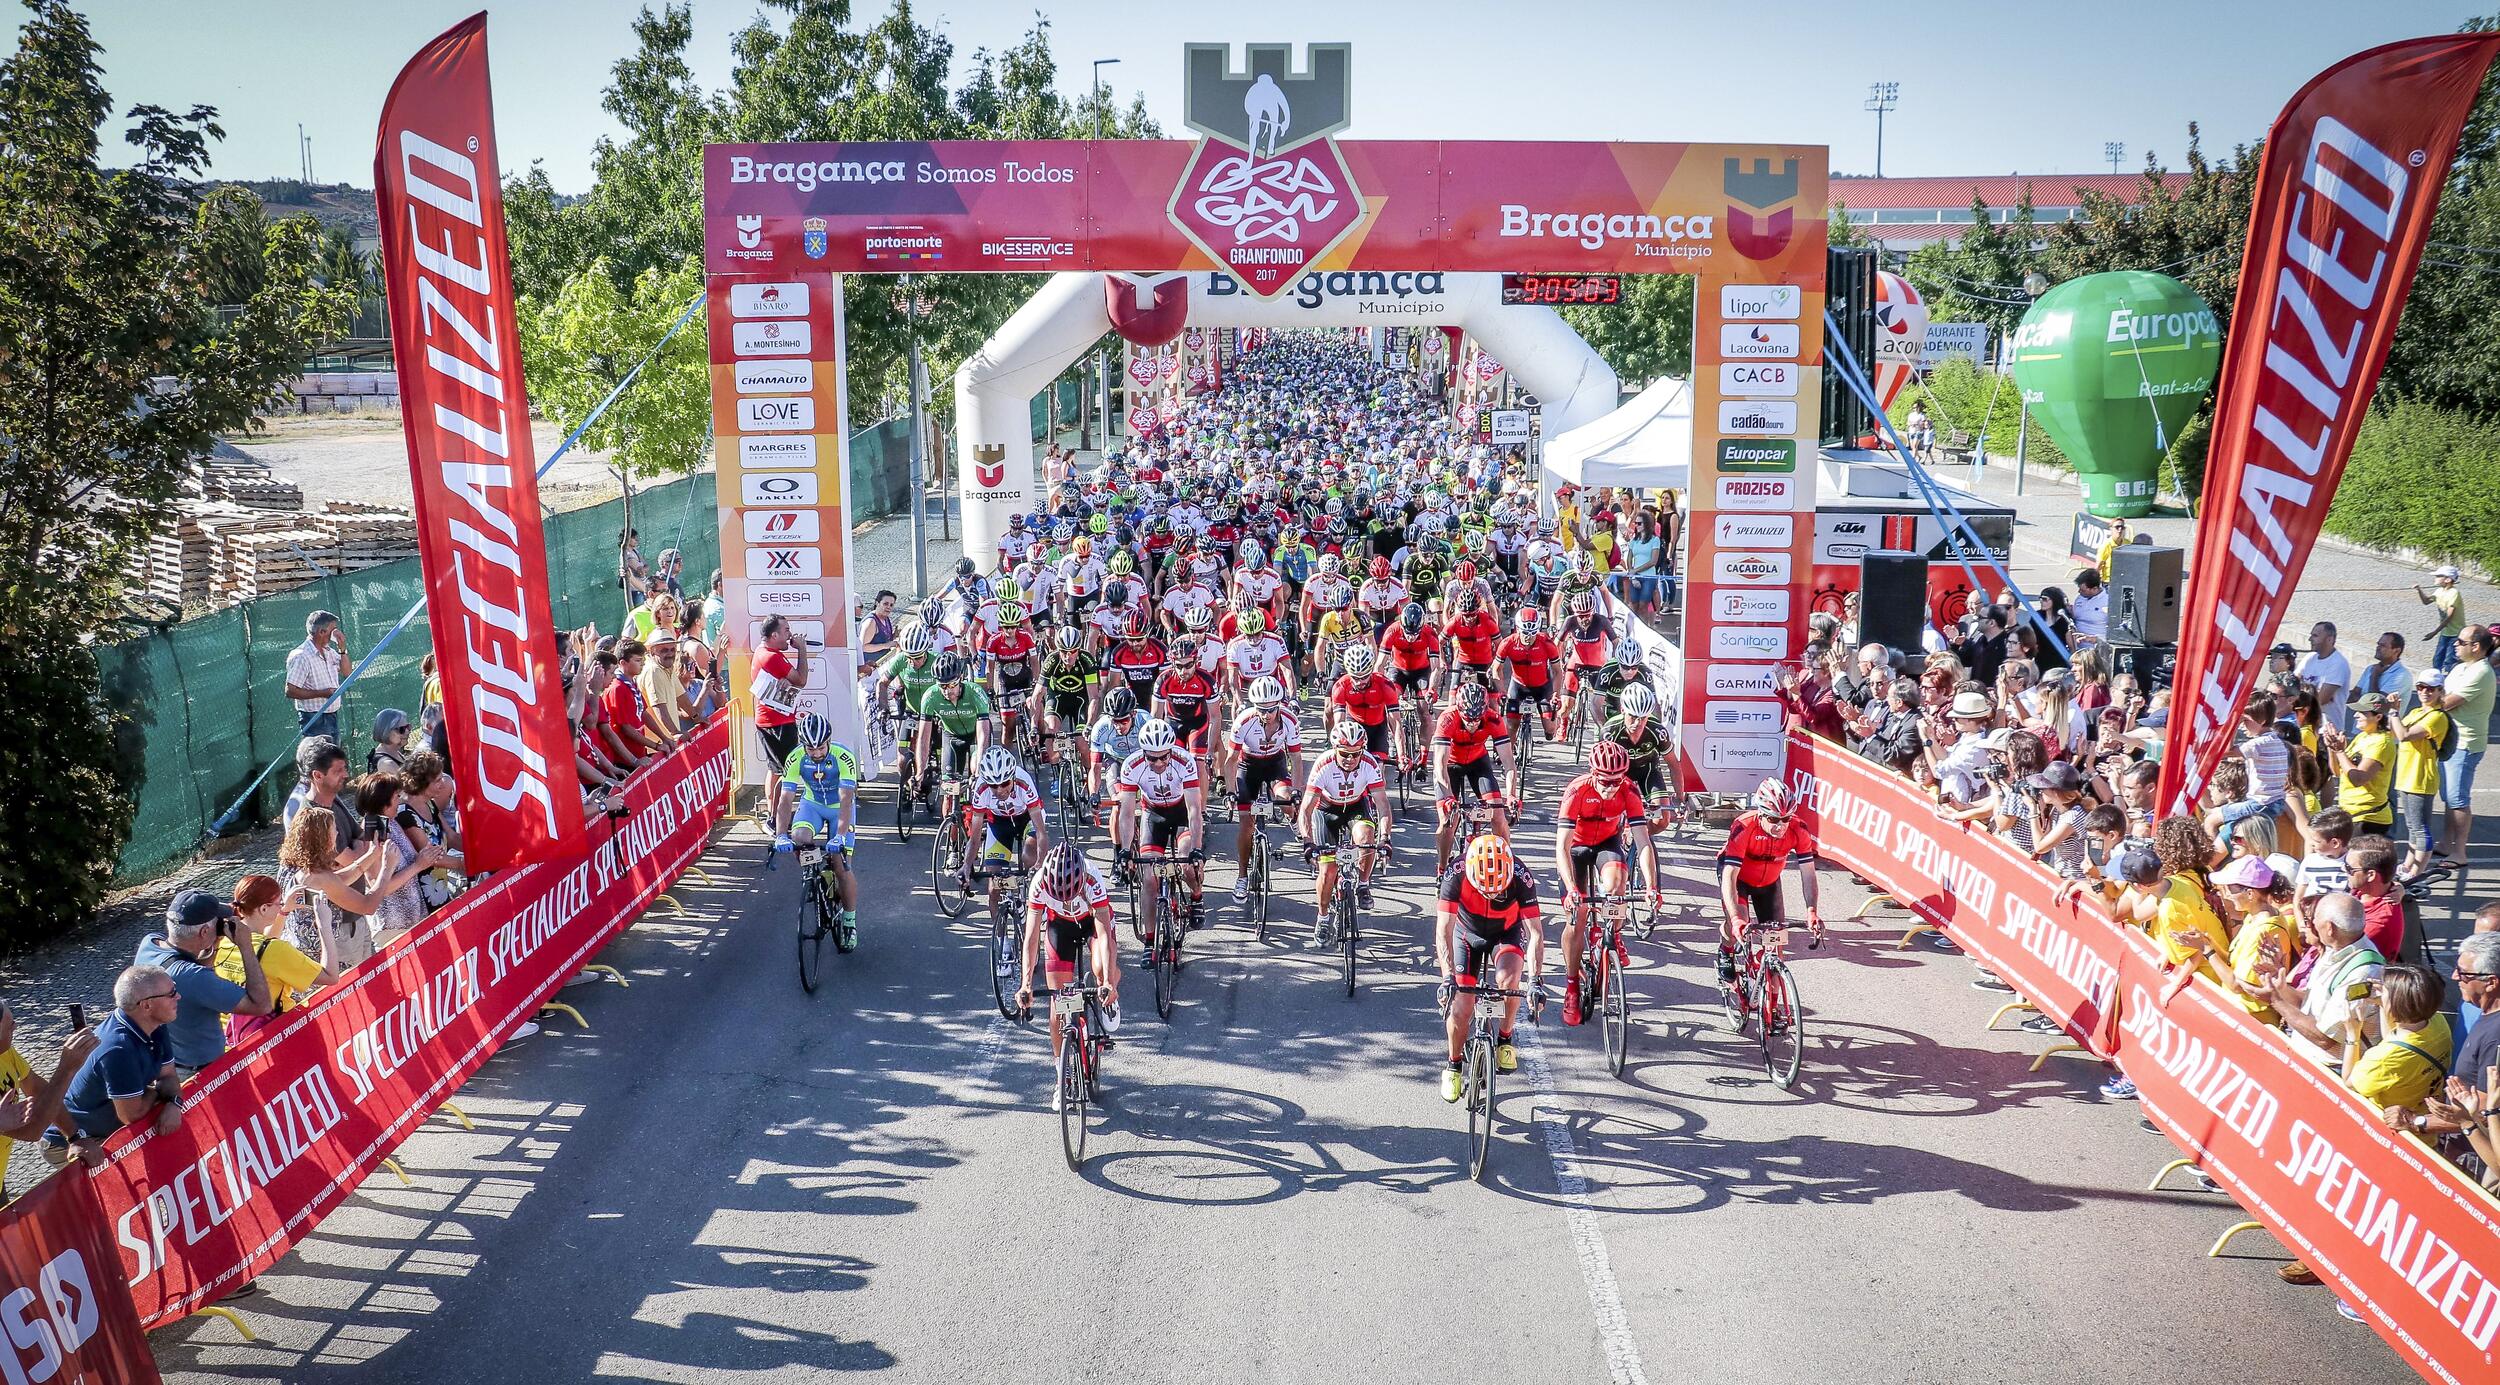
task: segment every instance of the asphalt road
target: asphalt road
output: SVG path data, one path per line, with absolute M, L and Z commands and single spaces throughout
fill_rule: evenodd
M 1623 1080 L 1606 1073 L 1596 1026 L 1566 1031 L 1552 1008 L 1504 1088 L 1488 1184 L 1466 1178 L 1457 1108 L 1441 1103 L 1422 873 L 1412 853 L 1382 905 L 1355 1000 L 1307 942 L 1308 904 L 1285 905 L 1282 937 L 1261 946 L 1226 901 L 1194 946 L 1168 1026 L 1135 974 L 1084 1170 L 1062 1162 L 1043 1034 L 995 1018 L 979 932 L 938 918 L 926 889 L 927 835 L 897 846 L 878 790 L 871 795 L 863 945 L 809 998 L 794 976 L 795 870 L 764 874 L 754 825 L 731 828 L 678 895 L 688 914 L 642 921 L 607 953 L 632 982 L 571 990 L 588 1030 L 560 1021 L 494 1059 L 462 1095 L 476 1132 L 435 1119 L 400 1152 L 413 1187 L 381 1173 L 242 1303 L 260 1343 L 202 1318 L 154 1337 L 172 1381 L 804 1381 L 875 1371 L 897 1381 L 1821 1381 L 2394 1381 L 2410 1375 L 2370 1331 L 2336 1317 L 2328 1294 L 2279 1283 L 2280 1247 L 2251 1235 L 2218 1262 L 2202 1252 L 2236 1211 L 2218 1194 L 2144 1188 L 2171 1148 L 2093 1092 L 2102 1070 L 2066 1057 L 2026 1071 L 2043 1038 L 1982 1028 L 2001 997 L 1971 989 L 1968 963 L 1926 947 L 1897 951 L 1898 923 L 1843 924 L 1797 967 L 1811 1039 L 1798 1092 L 1768 1086 L 1755 1047 L 1722 1029 L 1708 980 L 1708 926 L 1674 921 L 1638 951 L 1636 1055 Z M 1675 853 L 1694 919 L 1707 855 Z M 1826 871 L 1839 918 L 1863 893 Z M 1550 817 L 1527 828 L 1550 851 Z

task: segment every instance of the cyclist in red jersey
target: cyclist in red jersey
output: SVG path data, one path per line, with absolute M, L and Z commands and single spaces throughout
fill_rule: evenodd
M 1786 786 L 1776 779 L 1761 784 L 1753 796 L 1753 808 L 1737 818 L 1717 861 L 1723 907 L 1717 972 L 1722 983 L 1736 979 L 1735 953 L 1741 920 L 1748 917 L 1765 922 L 1785 922 L 1780 883 L 1786 865 L 1798 865 L 1812 947 L 1820 947 L 1825 928 L 1819 912 L 1819 891 L 1814 843 L 1811 835 L 1795 817 L 1792 798 Z
M 1504 712 L 1515 721 L 1525 705 L 1533 704 L 1538 710 L 1548 741 L 1556 738 L 1557 710 L 1553 704 L 1554 666 L 1561 652 L 1554 640 L 1543 630 L 1541 615 L 1532 607 L 1522 607 L 1515 615 L 1515 632 L 1494 647 L 1495 658 L 1509 668 Z
M 1038 971 L 1052 989 L 1073 985 L 1081 956 L 1085 958 L 1097 983 L 1102 987 L 1107 1030 L 1116 1030 L 1118 971 L 1114 914 L 1105 884 L 1075 844 L 1063 841 L 1046 855 L 1028 891 L 1018 998 L 1020 1008 L 1032 1005 L 1033 979 Z M 1062 1020 L 1055 1012 L 1049 1017 L 1054 1064 L 1062 1046 Z
M 1583 591 L 1568 597 L 1568 612 L 1558 632 L 1559 642 L 1567 646 L 1569 668 L 1563 681 L 1561 713 L 1567 726 L 1582 688 L 1604 668 L 1612 656 L 1616 631 L 1597 608 L 1594 593 Z
M 1494 662 L 1494 647 L 1502 633 L 1500 620 L 1471 586 L 1456 590 L 1454 613 L 1445 621 L 1443 633 L 1453 649 L 1455 662 L 1459 669 L 1483 679 L 1488 675 Z
M 1362 727 L 1368 752 L 1376 757 L 1388 753 L 1390 733 L 1387 718 L 1397 699 L 1396 685 L 1378 672 L 1373 650 L 1356 644 L 1347 648 L 1340 657 L 1344 671 L 1334 684 L 1328 700 L 1330 724 L 1342 719 Z
M 1380 637 L 1379 649 L 1389 660 L 1392 680 L 1400 693 L 1420 689 L 1427 704 L 1437 701 L 1438 691 L 1436 673 L 1442 649 L 1441 633 L 1427 624 L 1425 608 L 1419 603 L 1410 601 L 1399 614 L 1397 622 L 1386 629 Z
M 1153 714 L 1169 722 L 1184 746 L 1196 742 L 1207 729 L 1217 688 L 1201 664 L 1197 638 L 1184 635 L 1170 646 L 1168 667 L 1155 684 Z
M 1563 935 L 1565 976 L 1564 1024 L 1577 1025 L 1583 1022 L 1580 970 L 1590 897 L 1622 895 L 1627 883 L 1628 831 L 1638 834 L 1644 877 L 1654 904 L 1658 894 L 1657 861 L 1647 825 L 1645 801 L 1628 777 L 1630 757 L 1621 745 L 1601 740 L 1591 749 L 1589 772 L 1572 781 L 1565 789 L 1557 813 L 1555 863 L 1566 892 L 1567 912 Z
M 1541 976 L 1544 941 L 1536 886 L 1528 872 L 1517 868 L 1508 842 L 1487 834 L 1469 842 L 1464 861 L 1441 876 L 1435 943 L 1437 963 L 1444 985 L 1478 986 L 1490 960 L 1497 985 L 1522 990 L 1522 971 L 1531 979 Z M 1442 1094 L 1445 1101 L 1458 1102 L 1464 1088 L 1460 1065 L 1477 998 L 1466 993 L 1449 996 Z M 1516 1070 L 1516 1057 L 1512 1039 L 1519 1001 L 1506 998 L 1496 1051 L 1496 1067 L 1505 1072 Z
M 1492 834 L 1506 839 L 1509 831 L 1498 786 L 1506 774 L 1510 744 L 1507 726 L 1502 717 L 1489 709 L 1489 695 L 1480 684 L 1466 683 L 1458 689 L 1454 705 L 1442 714 L 1434 730 L 1434 782 L 1440 786 L 1440 819 L 1436 837 L 1439 864 L 1446 868 L 1462 795 L 1470 791 L 1490 807 Z
M 1109 651 L 1108 662 L 1111 672 L 1124 682 L 1140 706 L 1151 706 L 1155 685 L 1171 660 L 1165 644 L 1155 637 L 1147 617 L 1141 612 L 1129 616 L 1123 640 Z

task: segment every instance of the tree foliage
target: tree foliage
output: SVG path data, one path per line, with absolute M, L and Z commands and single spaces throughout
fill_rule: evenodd
M 595 261 L 544 300 L 529 300 L 518 316 L 528 386 L 533 405 L 569 433 L 627 373 L 664 339 L 702 289 L 699 263 L 682 260 L 673 270 L 645 269 L 622 289 L 606 261 Z M 583 436 L 582 445 L 607 452 L 632 476 L 682 474 L 702 462 L 711 410 L 708 352 L 703 324 L 690 321 Z
M 1695 281 L 1687 275 L 1645 274 L 1625 276 L 1621 302 L 1602 306 L 1571 306 L 1560 309 L 1561 315 L 1615 371 L 1624 388 L 1636 389 L 1661 376 L 1687 376 L 1690 372 Z
M 352 312 L 352 296 L 319 285 L 317 228 L 306 218 L 267 223 L 250 193 L 204 195 L 197 179 L 220 132 L 212 108 L 130 110 L 135 168 L 106 169 L 99 130 L 114 112 L 86 21 L 61 0 L 35 0 L 13 53 L 0 63 L 0 651 L 0 686 L 8 689 L 12 744 L 0 753 L 0 891 L 22 940 L 82 919 L 98 900 L 128 825 L 129 799 L 88 641 L 118 616 L 135 557 L 191 468 L 219 434 L 249 428 L 255 410 Z

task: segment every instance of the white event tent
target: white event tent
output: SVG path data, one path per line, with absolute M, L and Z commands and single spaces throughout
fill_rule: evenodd
M 1693 442 L 1692 393 L 1689 381 L 1664 377 L 1610 413 L 1557 435 L 1545 444 L 1543 466 L 1549 475 L 1548 490 L 1556 482 L 1578 485 L 1682 490 L 1688 486 Z

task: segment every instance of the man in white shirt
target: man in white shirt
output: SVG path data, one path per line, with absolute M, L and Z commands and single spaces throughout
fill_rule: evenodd
M 307 639 L 288 655 L 285 674 L 286 692 L 299 716 L 299 735 L 304 738 L 324 737 L 339 740 L 339 715 L 331 700 L 352 668 L 337 615 L 321 609 L 307 616 Z
M 2107 634 L 2108 593 L 2097 568 L 2084 568 L 2076 574 L 2077 595 L 2071 604 L 2070 611 L 2073 631 L 2078 643 L 2096 643 L 2106 640 Z
M 2354 683 L 2349 659 L 2336 649 L 2337 630 L 2332 622 L 2321 621 L 2314 625 L 2310 634 L 2310 653 L 2301 656 L 2295 667 L 2296 676 L 2317 695 L 2325 723 L 2349 735 L 2350 727 L 2347 713 L 2348 695 Z

